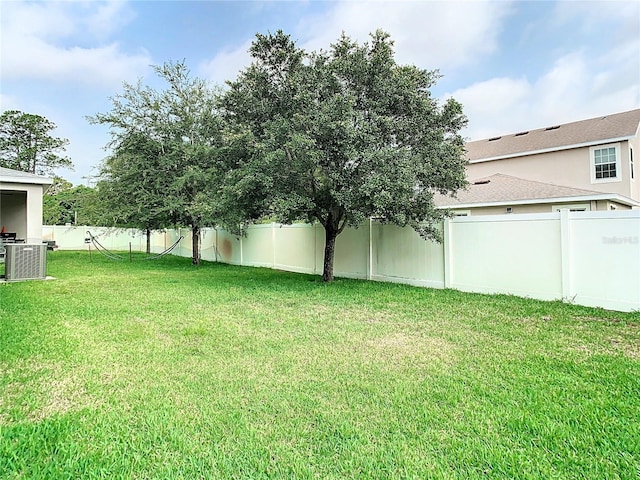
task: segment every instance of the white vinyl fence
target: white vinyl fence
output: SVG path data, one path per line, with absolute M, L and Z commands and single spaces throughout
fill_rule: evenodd
M 579 304 L 623 311 L 640 310 L 640 210 L 605 212 L 571 212 L 564 210 L 558 213 L 458 217 L 444 222 L 444 242 L 440 244 L 423 240 L 411 229 L 371 221 L 356 229 L 347 229 L 336 239 L 335 276 L 405 283 L 420 286 L 455 289 L 472 292 L 503 293 L 548 300 L 561 299 Z M 291 225 L 267 224 L 250 226 L 245 237 L 238 237 L 220 229 L 203 229 L 201 241 L 202 259 L 240 265 L 264 267 L 321 275 L 323 265 L 324 231 L 320 225 L 295 224 Z M 44 240 L 55 240 L 61 249 L 87 249 L 85 231 L 90 230 L 107 249 L 118 250 L 145 251 L 147 238 L 137 230 L 55 226 L 43 228 Z M 172 254 L 191 257 L 191 238 L 189 228 L 152 233 L 152 248 L 155 253 L 165 250 L 181 236 L 185 237 Z

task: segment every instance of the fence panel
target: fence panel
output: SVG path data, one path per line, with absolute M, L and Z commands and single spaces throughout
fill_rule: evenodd
M 358 228 L 346 228 L 336 239 L 335 252 L 334 275 L 343 277 L 364 279 L 368 277 L 369 269 L 369 226 L 367 222 L 366 224 Z M 320 234 L 321 242 L 318 242 L 321 249 L 321 260 L 319 264 L 319 270 L 322 274 L 324 253 L 325 240 L 324 230 L 320 226 Z
M 570 250 L 571 254 L 571 284 L 575 302 L 579 304 L 621 310 L 640 310 L 640 210 L 629 212 L 615 212 L 614 216 L 606 212 L 585 212 L 581 215 L 574 215 L 571 219 Z
M 178 241 L 181 235 L 180 230 L 169 229 L 169 230 L 152 231 L 151 236 L 151 252 L 156 254 L 163 252 L 173 245 L 174 243 Z M 179 256 L 191 256 L 190 244 L 188 249 L 184 246 L 185 240 L 184 237 L 180 242 L 170 253 Z M 182 255 L 180 254 L 182 249 Z
M 88 236 L 86 232 L 90 231 L 93 236 L 106 248 L 110 250 L 128 251 L 130 243 L 133 251 L 146 251 L 146 235 L 138 229 L 116 228 L 89 226 L 43 226 L 43 240 L 54 240 L 60 250 L 79 250 L 88 248 L 84 241 Z
M 238 265 L 242 264 L 242 238 L 220 229 L 216 229 L 216 237 L 217 241 L 216 245 L 218 258 L 220 262 Z
M 543 299 L 558 299 L 562 297 L 561 247 L 559 214 L 529 214 L 474 217 L 460 217 L 450 221 L 450 234 L 451 268 L 450 275 L 452 288 L 467 291 L 487 293 L 502 293 L 533 297 Z
M 392 225 L 373 222 L 372 227 L 372 271 L 371 278 L 375 280 L 401 282 L 415 285 L 439 288 L 444 288 L 444 252 L 443 245 L 430 241 L 426 241 L 422 238 L 411 228 L 402 228 Z
M 261 267 L 269 267 L 273 268 L 274 264 L 274 255 L 273 228 L 272 224 L 262 224 L 258 225 L 252 225 L 247 236 L 242 238 L 242 265 Z
M 622 212 L 567 212 L 541 214 L 459 217 L 444 223 L 444 244 L 424 241 L 411 229 L 368 222 L 359 229 L 348 228 L 337 238 L 335 256 L 335 275 L 339 276 L 399 282 L 441 288 L 445 286 L 461 290 L 486 293 L 505 293 L 544 299 L 564 299 L 584 305 L 627 311 L 640 310 L 640 210 Z M 203 229 L 200 250 L 203 259 L 228 263 L 261 266 L 299 272 L 322 274 L 324 252 L 324 229 L 319 225 L 298 224 L 286 226 L 272 224 L 249 226 L 246 237 L 239 237 L 219 229 Z M 90 230 L 107 249 L 126 250 L 130 241 L 134 250 L 145 251 L 146 237 L 138 230 L 80 227 L 44 226 L 44 240 L 55 240 L 61 249 L 85 249 L 85 230 Z M 191 257 L 191 234 L 189 228 L 152 233 L 153 251 L 160 252 L 185 235 L 172 254 Z
M 317 251 L 318 241 L 316 233 L 316 226 L 307 224 L 295 224 L 287 226 L 285 225 L 273 224 L 274 248 L 274 268 L 290 271 L 313 274 L 318 272 L 319 267 L 321 272 L 322 263 L 318 268 L 316 249 Z

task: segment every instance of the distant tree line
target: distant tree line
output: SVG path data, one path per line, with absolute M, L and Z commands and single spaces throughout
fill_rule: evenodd
M 48 225 L 102 225 L 106 217 L 105 206 L 99 197 L 97 189 L 82 185 L 74 186 L 68 181 L 58 176 L 54 176 L 53 183 L 46 192 L 43 198 L 43 224 Z
M 72 168 L 72 161 L 63 154 L 69 142 L 65 139 L 54 137 L 50 134 L 57 127 L 54 123 L 44 117 L 15 110 L 6 110 L 0 117 L 0 166 L 29 173 L 46 175 L 52 173 L 55 168 L 62 167 Z
M 464 143 L 459 131 L 467 124 L 461 105 L 452 98 L 441 104 L 429 93 L 439 73 L 396 63 L 391 37 L 380 30 L 372 34 L 370 41 L 360 45 L 343 34 L 328 51 L 306 52 L 282 31 L 257 36 L 250 49 L 253 62 L 222 90 L 191 74 L 183 62 L 169 62 L 154 69 L 167 86 L 161 91 L 140 83 L 124 83 L 122 92 L 113 97 L 110 111 L 88 117 L 90 122 L 111 127 L 110 155 L 102 163 L 95 188 L 71 187 L 58 179 L 45 202 L 45 221 L 89 223 L 153 230 L 176 226 L 188 226 L 192 229 L 194 265 L 200 262 L 200 229 L 215 225 L 240 233 L 243 226 L 267 218 L 287 224 L 296 221 L 319 222 L 325 229 L 324 281 L 332 281 L 336 237 L 348 226 L 356 227 L 371 215 L 401 226 L 410 226 L 424 237 L 439 239 L 438 223 L 447 213 L 434 208 L 434 193 L 452 194 L 466 185 Z

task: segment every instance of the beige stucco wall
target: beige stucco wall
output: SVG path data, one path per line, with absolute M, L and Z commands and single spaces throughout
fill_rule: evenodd
M 0 205 L 0 225 L 4 226 L 8 232 L 16 232 L 18 238 L 25 239 L 27 243 L 40 243 L 42 240 L 42 217 L 43 211 L 42 201 L 43 189 L 42 185 L 35 184 L 5 183 L 0 183 L 0 188 L 2 205 Z
M 606 193 L 617 193 L 640 201 L 640 193 L 638 189 L 638 172 L 640 168 L 636 165 L 636 177 L 635 182 L 630 182 L 629 157 L 629 141 L 611 143 L 620 147 L 620 153 L 621 181 L 598 183 L 591 183 L 591 168 L 590 147 L 585 147 L 513 158 L 472 163 L 467 166 L 467 177 L 472 180 L 500 173 L 530 180 Z M 634 160 L 638 163 L 639 146 L 634 151 Z

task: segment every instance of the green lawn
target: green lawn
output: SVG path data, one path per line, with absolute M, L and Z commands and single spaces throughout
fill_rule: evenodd
M 50 252 L 47 272 L 58 280 L 0 284 L 0 479 L 170 478 L 358 478 L 549 478 L 638 479 L 640 468 L 640 313 L 625 314 L 564 304 L 340 279 L 327 286 L 318 277 L 209 263 L 195 269 L 183 258 L 118 263 L 84 252 Z

